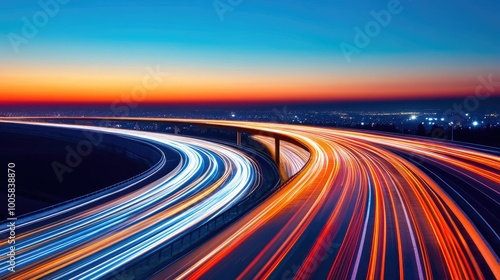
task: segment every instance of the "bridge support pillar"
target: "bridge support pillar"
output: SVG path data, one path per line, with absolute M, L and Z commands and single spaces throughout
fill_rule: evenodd
M 237 140 L 236 141 L 238 146 L 241 146 L 241 132 L 239 131 L 237 131 Z
M 280 164 L 280 142 L 279 138 L 275 138 L 275 160 L 279 168 Z
M 174 134 L 177 135 L 179 134 L 179 129 L 177 125 L 174 125 Z

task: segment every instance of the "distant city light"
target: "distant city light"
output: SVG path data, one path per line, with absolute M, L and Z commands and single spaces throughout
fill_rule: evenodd
M 474 125 L 472 126 L 477 126 L 478 124 L 477 120 L 476 122 L 475 120 L 472 124 Z
M 230 117 L 233 117 L 234 119 L 235 115 L 234 113 L 230 115 L 232 116 Z
M 362 127 L 364 124 L 364 122 L 361 122 Z
M 414 115 L 412 115 L 411 118 L 411 120 L 415 120 L 417 117 Z
M 443 121 L 446 119 L 444 118 L 439 119 L 442 121 Z
M 467 113 L 464 115 L 469 116 L 469 114 Z

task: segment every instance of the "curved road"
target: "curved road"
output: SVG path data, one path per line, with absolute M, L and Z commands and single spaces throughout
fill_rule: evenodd
M 482 151 L 448 143 L 379 134 L 301 126 L 211 121 L 210 123 L 235 127 L 250 127 L 291 136 L 310 148 L 311 157 L 303 170 L 289 181 L 287 185 L 252 212 L 212 240 L 155 275 L 154 279 L 197 278 L 226 279 L 230 278 L 313 279 L 327 278 L 332 279 L 414 278 L 423 279 L 500 279 L 499 252 L 499 216 L 496 212 L 500 207 L 500 158 L 497 151 Z M 461 189 L 451 188 L 441 181 L 433 180 L 424 168 L 419 168 L 425 161 L 443 167 L 438 174 L 445 173 L 456 178 L 448 182 L 462 185 Z M 398 155 L 395 150 L 407 157 Z
M 18 221 L 16 240 L 16 273 L 9 274 L 6 261 L 7 245 L 4 239 L 1 244 L 2 251 L 0 259 L 1 263 L 0 276 L 12 279 L 32 279 L 46 277 L 53 279 L 82 279 L 99 278 L 130 262 L 160 245 L 165 245 L 184 232 L 209 220 L 238 202 L 259 185 L 262 180 L 259 176 L 257 163 L 234 148 L 201 140 L 162 134 L 104 128 L 93 128 L 92 130 L 103 133 L 113 133 L 167 146 L 177 151 L 181 156 L 181 161 L 176 169 L 157 180 L 135 191 L 89 209 L 84 203 L 59 206 L 51 211 L 50 220 L 44 215 L 27 216 Z M 75 214 L 65 215 L 69 207 L 73 212 L 77 206 L 82 209 Z M 60 127 L 90 129 L 87 127 L 56 125 Z M 7 231 L 5 225 L 0 232 L 4 235 Z M 29 224 L 29 231 L 21 230 Z
M 457 145 L 451 143 L 376 133 L 277 124 L 198 120 L 141 119 L 145 121 L 159 121 L 219 126 L 234 129 L 259 131 L 292 139 L 308 149 L 310 156 L 304 167 L 279 190 L 241 219 L 204 244 L 155 274 L 154 279 L 191 278 L 214 279 L 325 279 L 379 279 L 383 278 L 438 279 L 500 279 L 499 251 L 500 158 L 498 150 Z M 303 163 L 302 156 L 286 151 L 281 155 L 291 166 L 299 160 Z M 293 151 L 296 147 L 287 147 L 283 140 L 284 150 Z M 118 118 L 118 120 L 136 120 L 133 118 Z

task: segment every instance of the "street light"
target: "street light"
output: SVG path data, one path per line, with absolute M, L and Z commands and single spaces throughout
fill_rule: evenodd
M 450 122 L 449 124 L 451 127 L 451 141 L 454 141 L 454 129 L 453 122 Z

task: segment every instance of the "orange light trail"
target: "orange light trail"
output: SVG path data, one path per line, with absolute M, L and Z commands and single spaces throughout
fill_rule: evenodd
M 199 247 L 157 273 L 152 279 L 189 279 L 226 277 L 239 279 L 256 278 L 307 278 L 352 279 L 364 278 L 473 279 L 500 278 L 498 231 L 495 223 L 499 215 L 488 216 L 490 209 L 483 209 L 481 204 L 496 205 L 500 204 L 500 155 L 494 152 L 488 153 L 461 145 L 385 134 L 291 125 L 262 123 L 201 120 L 157 119 L 151 118 L 139 120 L 215 125 L 235 130 L 250 129 L 293 139 L 309 150 L 302 151 L 295 145 L 281 140 L 281 155 L 284 165 L 297 172 L 279 190 L 242 218 Z M 259 140 L 273 152 L 271 138 L 258 136 Z M 454 177 L 442 182 L 436 180 L 449 175 Z M 138 120 L 133 118 L 111 118 L 115 120 Z M 479 203 L 472 198 L 478 196 Z
M 415 153 L 433 160 L 444 162 L 449 166 L 470 172 L 476 177 L 487 181 L 486 186 L 497 194 L 499 175 L 489 169 L 499 169 L 499 157 L 463 147 L 425 140 L 419 140 L 366 133 L 290 125 L 213 121 L 212 123 L 238 127 L 251 127 L 289 135 L 301 139 L 310 149 L 311 157 L 303 170 L 279 192 L 274 195 L 260 207 L 248 214 L 245 218 L 221 234 L 225 243 L 216 238 L 158 274 L 156 280 L 168 275 L 180 278 L 186 278 L 218 275 L 223 264 L 241 254 L 249 255 L 241 249 L 251 244 L 259 244 L 255 238 L 268 240 L 243 268 L 238 278 L 256 277 L 265 278 L 278 276 L 283 272 L 287 258 L 293 257 L 295 249 L 306 240 L 312 224 L 321 221 L 323 228 L 309 247 L 300 267 L 293 276 L 300 278 L 312 278 L 311 267 L 322 266 L 330 267 L 329 278 L 365 277 L 369 279 L 389 277 L 387 273 L 396 271 L 399 278 L 416 277 L 423 279 L 448 277 L 455 278 L 483 279 L 488 275 L 500 276 L 497 256 L 471 221 L 442 188 L 412 163 L 393 153 L 392 149 Z M 338 250 L 320 265 L 314 257 L 325 252 L 321 243 L 330 234 L 334 234 L 333 240 L 342 240 Z M 266 238 L 259 231 L 268 227 L 280 229 L 270 237 Z M 365 218 L 369 221 L 367 239 L 360 243 Z M 359 248 L 362 258 L 369 260 L 356 266 L 355 253 Z M 330 209 L 326 220 L 317 213 Z M 371 207 L 367 193 L 370 189 L 372 194 Z M 479 265 L 484 260 L 489 272 Z M 311 191 L 316 198 L 311 202 Z M 302 212 L 303 207 L 307 207 L 310 211 Z M 347 225 L 347 230 L 338 230 Z

